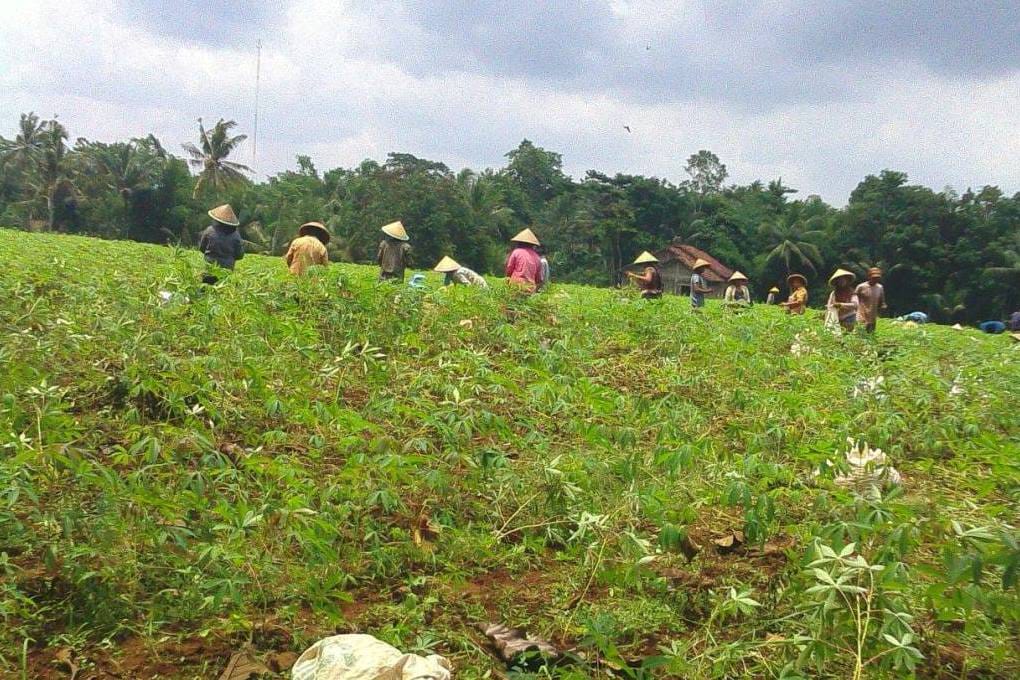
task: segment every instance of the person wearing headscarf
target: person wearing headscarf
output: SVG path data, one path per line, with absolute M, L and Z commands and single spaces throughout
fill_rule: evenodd
M 858 299 L 857 322 L 862 325 L 867 332 L 873 333 L 876 329 L 878 315 L 880 310 L 887 309 L 883 284 L 881 283 L 882 271 L 879 267 L 871 267 L 867 273 L 867 280 L 858 285 L 855 291 Z
M 642 274 L 638 274 L 629 271 L 625 274 L 637 284 L 644 299 L 657 299 L 662 297 L 663 289 L 661 275 L 658 268 L 659 260 L 648 251 L 644 251 L 634 260 L 633 265 L 646 265 Z
M 856 322 L 858 307 L 858 299 L 853 286 L 856 277 L 853 273 L 843 269 L 837 269 L 828 280 L 833 289 L 827 301 L 827 312 L 838 321 L 839 326 L 848 331 L 852 331 Z
M 228 204 L 224 204 L 208 211 L 208 215 L 213 218 L 214 223 L 206 228 L 200 235 L 198 247 L 203 254 L 207 263 L 228 270 L 233 270 L 237 260 L 243 259 L 244 253 L 243 241 L 238 231 L 239 221 L 232 207 Z M 213 273 L 207 272 L 203 275 L 203 282 L 209 284 L 216 283 L 218 279 Z
M 384 237 L 379 245 L 377 256 L 377 262 L 380 267 L 379 281 L 390 280 L 403 281 L 406 268 L 410 266 L 410 256 L 411 248 L 408 242 L 409 237 L 401 221 L 396 221 L 381 227 Z
M 690 280 L 691 292 L 690 296 L 691 298 L 692 307 L 696 309 L 703 307 L 705 303 L 705 295 L 712 293 L 712 289 L 708 285 L 707 281 L 702 273 L 710 267 L 710 263 L 699 257 L 692 267 L 693 273 Z
M 319 222 L 309 222 L 304 224 L 299 228 L 298 237 L 292 241 L 284 258 L 291 274 L 302 276 L 311 266 L 326 266 L 329 262 L 327 246 L 331 238 L 330 234 L 325 225 Z
M 516 285 L 529 292 L 534 292 L 543 284 L 542 274 L 541 259 L 535 248 L 541 244 L 531 229 L 526 228 L 511 239 L 512 248 L 505 265 L 505 273 L 510 283 Z
M 776 303 L 776 296 L 780 293 L 780 289 L 778 287 L 774 286 L 769 289 L 767 298 L 766 303 L 768 305 L 772 305 Z
M 450 257 L 444 256 L 435 267 L 434 271 L 445 274 L 444 285 L 471 285 L 486 288 L 488 287 L 487 283 L 483 277 L 467 267 L 462 266 Z
M 780 306 L 785 308 L 787 313 L 800 315 L 805 313 L 808 300 L 807 282 L 805 277 L 801 274 L 795 273 L 789 276 L 787 281 L 791 289 L 790 294 L 786 302 L 780 303 Z
M 728 285 L 725 291 L 724 300 L 727 304 L 742 306 L 751 306 L 751 298 L 749 289 L 747 285 L 748 279 L 743 273 L 736 271 L 728 280 Z

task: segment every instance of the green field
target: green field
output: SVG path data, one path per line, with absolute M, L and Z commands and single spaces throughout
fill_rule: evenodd
M 567 659 L 533 677 L 905 677 L 1016 677 L 1020 672 L 1020 345 L 1006 336 L 881 322 L 877 337 L 835 337 L 823 330 L 819 311 L 797 319 L 761 305 L 739 314 L 716 305 L 696 314 L 685 299 L 642 302 L 633 292 L 558 285 L 533 298 L 516 297 L 497 280 L 490 290 L 377 286 L 374 268 L 337 264 L 304 280 L 291 280 L 279 259 L 250 256 L 217 288 L 198 287 L 199 254 L 140 244 L 0 231 L 0 677 L 69 678 L 71 658 L 79 677 L 216 678 L 233 651 L 247 647 L 257 656 L 296 650 L 335 632 L 369 632 L 407 651 L 434 651 L 452 659 L 459 679 L 516 675 L 495 659 L 474 624 L 497 620 L 543 635 L 567 652 Z M 885 450 L 904 483 L 880 497 L 855 494 L 833 483 L 849 437 Z M 736 530 L 746 542 L 728 548 L 714 544 Z M 875 391 L 854 388 L 880 375 L 884 381 Z

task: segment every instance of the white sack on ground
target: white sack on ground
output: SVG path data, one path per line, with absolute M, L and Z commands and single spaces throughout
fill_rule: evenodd
M 424 657 L 412 654 L 404 654 L 397 649 L 369 635 L 349 634 L 329 637 L 317 642 L 304 652 L 294 664 L 291 676 L 293 680 L 451 680 L 451 666 L 448 660 L 438 655 Z

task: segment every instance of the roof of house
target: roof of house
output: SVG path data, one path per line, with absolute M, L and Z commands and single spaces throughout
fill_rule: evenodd
M 704 275 L 708 281 L 725 282 L 733 274 L 733 270 L 725 266 L 709 254 L 702 250 L 693 246 L 685 244 L 672 244 L 654 253 L 661 263 L 665 263 L 671 260 L 678 260 L 681 264 L 689 269 L 693 268 L 694 262 L 699 258 L 703 259 L 708 262 L 710 266 Z

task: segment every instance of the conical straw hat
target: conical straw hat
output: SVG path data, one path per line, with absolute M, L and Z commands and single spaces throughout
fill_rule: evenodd
M 728 280 L 730 282 L 740 281 L 744 281 L 744 282 L 748 281 L 747 277 L 742 273 L 738 271 L 735 271 Z
M 807 282 L 806 278 L 803 274 L 795 273 L 789 275 L 787 279 L 788 283 L 792 283 L 793 279 L 798 279 L 806 286 Z
M 444 273 L 453 272 L 460 268 L 460 264 L 448 256 L 444 256 L 434 268 L 434 271 Z
M 388 224 L 382 227 L 381 231 L 391 237 L 399 240 L 406 241 L 410 239 L 403 225 L 399 220 Z
M 308 222 L 300 226 L 298 234 L 301 236 L 311 235 L 317 232 L 322 236 L 325 243 L 328 243 L 331 239 L 331 235 L 325 225 L 319 222 L 312 221 L 314 222 Z
M 239 226 L 239 221 L 232 207 L 228 204 L 224 204 L 208 211 L 208 215 L 218 222 L 230 226 Z
M 844 269 L 839 268 L 829 277 L 829 284 L 834 285 L 837 280 L 844 277 L 849 276 L 851 279 L 851 284 L 856 278 L 854 273 Z
M 768 290 L 771 293 L 779 293 L 780 291 L 780 289 L 778 287 L 774 286 Z
M 511 239 L 512 242 L 516 242 L 529 244 L 537 246 L 541 243 L 530 228 L 526 228 Z
M 648 251 L 644 251 L 634 260 L 633 264 L 656 263 L 660 261 L 652 254 Z
M 694 263 L 692 269 L 694 272 L 701 268 L 706 267 L 711 267 L 710 263 L 702 258 L 698 258 Z

